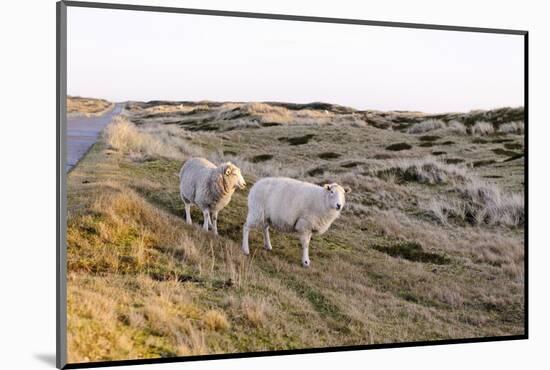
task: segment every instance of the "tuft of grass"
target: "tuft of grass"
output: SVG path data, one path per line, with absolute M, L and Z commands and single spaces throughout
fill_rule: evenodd
M 417 123 L 407 129 L 407 133 L 414 134 L 418 134 L 425 133 L 427 132 L 445 128 L 446 126 L 445 122 L 439 119 L 430 119 Z
M 203 316 L 202 320 L 205 324 L 207 328 L 217 331 L 223 331 L 229 329 L 230 325 L 224 313 L 217 310 L 209 310 Z
M 524 207 L 524 198 L 523 194 L 506 192 L 501 191 L 497 185 L 474 180 L 469 183 L 461 192 L 466 202 L 466 217 L 472 217 L 478 225 L 484 223 L 489 225 L 500 224 L 510 226 L 519 226 L 523 225 L 525 220 Z
M 381 178 L 389 180 L 396 180 L 401 183 L 410 182 L 416 182 L 426 184 L 443 184 L 464 181 L 468 177 L 464 168 L 449 164 L 446 164 L 435 159 L 435 158 L 428 157 L 421 159 L 401 160 L 389 162 L 390 164 L 376 171 L 376 175 Z
M 465 125 L 461 122 L 456 120 L 453 120 L 448 123 L 447 131 L 454 134 L 465 135 L 467 134 L 467 129 Z
M 522 121 L 513 121 L 515 122 L 511 122 L 503 124 L 498 127 L 498 131 L 499 133 L 512 134 L 518 134 L 520 135 L 524 133 L 524 122 Z
M 150 158 L 166 157 L 167 158 L 181 159 L 185 157 L 181 151 L 174 148 L 166 146 L 162 141 L 146 132 L 140 130 L 128 119 L 121 116 L 116 116 L 113 120 L 103 131 L 103 136 L 105 141 L 109 147 L 122 153 L 130 155 L 133 160 L 138 161 L 144 161 Z
M 474 136 L 484 136 L 493 134 L 495 131 L 494 126 L 490 122 L 482 121 L 477 121 L 475 124 L 470 127 L 470 134 Z
M 266 321 L 267 304 L 265 300 L 251 297 L 252 296 L 246 296 L 242 300 L 240 308 L 244 316 L 251 325 L 255 327 L 260 327 L 264 325 Z
M 480 180 L 473 180 L 464 186 L 456 189 L 460 196 L 458 199 L 449 198 L 445 199 L 439 198 L 432 198 L 426 209 L 429 213 L 443 224 L 447 224 L 448 220 L 456 220 L 474 225 L 500 225 L 512 227 L 523 226 L 525 219 L 523 194 L 504 192 L 499 189 L 496 185 L 487 183 Z

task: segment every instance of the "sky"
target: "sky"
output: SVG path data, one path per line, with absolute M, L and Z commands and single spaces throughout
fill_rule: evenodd
M 133 11 L 68 7 L 67 89 L 69 95 L 104 98 L 112 101 L 147 100 L 278 101 L 302 103 L 319 101 L 349 106 L 358 109 L 394 110 L 410 110 L 428 112 L 453 112 L 523 105 L 524 97 L 523 36 L 480 33 L 335 24 Z

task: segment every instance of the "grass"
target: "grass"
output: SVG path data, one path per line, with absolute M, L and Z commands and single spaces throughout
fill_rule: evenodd
M 515 122 L 511 122 L 503 124 L 499 126 L 498 131 L 499 133 L 512 134 L 523 134 L 524 132 L 524 122 L 522 121 L 513 121 Z
M 408 134 L 405 127 L 426 119 L 419 113 L 356 112 L 328 105 L 272 105 L 286 110 L 242 103 L 148 102 L 127 105 L 125 120 L 116 120 L 68 176 L 68 355 L 71 362 L 226 353 L 523 334 L 523 262 L 522 193 L 523 169 L 521 161 L 502 162 L 492 143 L 474 144 L 471 136 L 440 130 L 437 135 L 447 144 L 436 160 L 431 155 L 441 143 L 434 141 L 434 148 L 417 147 L 418 137 Z M 310 250 L 312 269 L 302 269 L 297 237 L 272 231 L 272 252 L 262 249 L 262 232 L 251 232 L 251 256 L 242 256 L 240 246 L 248 189 L 236 192 L 230 204 L 219 213 L 219 238 L 195 225 L 203 219 L 196 207 L 191 211 L 195 226 L 185 224 L 176 175 L 183 161 L 192 156 L 203 156 L 217 163 L 229 160 L 238 165 L 249 185 L 266 176 L 289 176 L 321 184 L 334 181 L 352 188 L 342 215 L 323 236 L 313 235 Z M 320 123 L 294 121 L 277 125 L 264 125 L 253 116 L 278 113 L 299 116 L 331 117 Z M 392 122 L 393 130 L 358 124 L 380 118 Z M 405 153 L 385 149 L 391 142 L 409 145 Z M 462 159 L 468 164 L 487 161 L 477 167 L 448 164 L 454 159 Z M 515 111 L 505 110 L 489 117 L 515 117 Z M 431 199 L 440 203 L 439 215 L 429 208 Z M 474 180 L 499 174 L 489 182 Z M 447 122 L 460 116 L 439 118 Z M 455 206 L 456 216 L 446 209 Z M 457 212 L 466 206 L 470 213 Z M 291 139 L 303 143 L 291 146 Z
M 266 322 L 267 318 L 267 302 L 263 299 L 259 299 L 247 296 L 242 299 L 240 308 L 244 316 L 252 326 L 257 327 L 261 327 L 267 324 Z
M 98 116 L 103 114 L 113 109 L 115 104 L 107 101 L 108 100 L 89 98 L 68 96 L 67 101 L 67 113 L 72 116 L 76 116 L 80 115 L 87 116 Z
M 464 168 L 445 164 L 433 158 L 427 157 L 422 159 L 406 160 L 399 160 L 388 163 L 384 168 L 378 169 L 374 173 L 381 178 L 402 183 L 409 182 L 415 182 L 423 184 L 442 184 L 458 182 L 464 180 L 466 176 L 466 172 Z
M 470 127 L 470 131 L 471 135 L 478 136 L 484 136 L 493 134 L 495 131 L 493 124 L 489 122 L 483 121 L 479 121 L 474 124 L 474 125 Z
M 436 253 L 425 252 L 420 244 L 413 242 L 402 242 L 388 246 L 378 245 L 373 246 L 374 249 L 387 254 L 393 257 L 399 257 L 411 261 L 421 262 L 441 265 L 449 263 L 449 259 Z
M 454 198 L 438 199 L 433 198 L 430 203 L 428 209 L 432 215 L 436 217 L 441 223 L 446 224 L 449 219 L 457 220 L 477 225 L 485 224 L 490 225 L 500 224 L 513 227 L 523 226 L 525 219 L 523 194 L 519 193 L 510 193 L 502 192 L 497 186 L 476 179 L 471 181 L 465 185 L 457 188 L 456 190 L 460 195 L 459 199 Z
M 416 124 L 415 124 L 409 128 L 408 128 L 407 132 L 413 134 L 419 134 L 427 132 L 445 128 L 446 126 L 445 122 L 439 119 L 429 119 Z

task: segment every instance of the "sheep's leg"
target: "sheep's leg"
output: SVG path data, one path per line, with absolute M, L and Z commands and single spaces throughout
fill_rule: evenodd
M 189 203 L 185 203 L 185 207 L 186 219 L 187 224 L 192 224 L 191 214 L 190 209 L 191 211 L 191 204 Z
M 302 248 L 302 266 L 307 268 L 311 265 L 309 257 L 309 245 L 312 233 L 311 232 L 311 228 L 309 224 L 306 220 L 302 218 L 296 222 L 295 230 L 299 233 L 299 237 Z
M 243 226 L 243 235 L 242 248 L 244 255 L 249 255 L 249 233 L 250 229 L 256 227 L 258 223 L 257 220 L 257 216 L 253 212 L 251 213 L 249 208 L 249 213 L 248 213 L 246 222 Z
M 300 235 L 300 240 L 302 247 L 302 266 L 308 268 L 310 267 L 311 263 L 310 264 L 309 253 L 309 245 L 311 237 L 311 233 L 309 232 L 305 232 L 301 234 Z
M 249 255 L 249 229 L 250 229 L 247 222 L 243 225 L 243 237 L 242 246 L 243 254 L 245 255 Z
M 209 229 L 209 224 L 211 224 L 210 217 L 210 213 L 208 209 L 204 209 L 203 212 L 204 220 L 203 225 L 203 229 L 206 231 L 210 230 Z
M 216 212 L 212 212 L 212 228 L 215 235 L 218 235 L 217 223 L 218 215 L 218 211 L 214 211 Z
M 272 250 L 272 248 L 270 240 L 269 230 L 269 226 L 266 222 L 263 227 L 264 244 L 264 248 L 267 250 Z

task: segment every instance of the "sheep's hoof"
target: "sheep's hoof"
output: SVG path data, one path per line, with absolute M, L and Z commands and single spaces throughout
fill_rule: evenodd
M 272 250 L 272 246 L 270 245 L 264 245 L 264 249 L 268 251 L 271 251 Z
M 306 261 L 302 261 L 302 266 L 305 268 L 309 268 L 311 264 L 309 260 L 304 260 Z
M 247 256 L 249 255 L 249 251 L 248 250 L 244 250 L 243 248 L 243 253 L 246 257 Z

